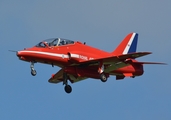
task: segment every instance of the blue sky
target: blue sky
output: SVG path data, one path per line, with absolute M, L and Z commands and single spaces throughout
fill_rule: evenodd
M 145 71 L 144 75 L 133 79 L 127 78 L 121 81 L 116 81 L 114 77 L 110 77 L 106 83 L 97 80 L 89 79 L 72 85 L 74 91 L 70 94 L 65 93 L 62 84 L 51 84 L 47 82 L 51 75 L 59 70 L 58 66 L 53 68 L 51 66 L 42 64 L 34 64 L 38 74 L 34 77 L 30 75 L 30 64 L 22 61 L 19 61 L 15 54 L 8 51 L 9 49 L 16 50 L 21 50 L 24 48 L 31 47 L 44 39 L 58 37 L 74 40 L 79 40 L 97 48 L 107 51 L 113 51 L 120 42 L 128 33 L 133 32 L 139 33 L 139 38 L 137 51 L 150 51 L 154 54 L 145 57 L 139 58 L 138 61 L 154 61 L 165 62 L 170 64 L 171 60 L 171 53 L 170 49 L 171 41 L 171 18 L 170 14 L 171 8 L 171 1 L 167 0 L 154 0 L 150 1 L 138 0 L 121 0 L 88 0 L 84 1 L 76 0 L 36 0 L 32 1 L 10 0 L 0 0 L 0 31 L 1 51 L 0 74 L 1 78 L 0 83 L 0 119 L 3 120 L 33 120 L 62 119 L 66 120 L 71 119 L 80 119 L 84 120 L 91 119 L 105 120 L 103 119 L 136 120 L 149 120 L 153 119 L 160 120 L 162 119 L 167 120 L 171 120 L 171 96 L 170 65 L 165 66 L 157 65 L 147 65 L 144 67 Z

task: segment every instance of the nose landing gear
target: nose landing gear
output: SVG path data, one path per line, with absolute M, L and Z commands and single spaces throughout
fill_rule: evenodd
M 37 73 L 35 69 L 34 68 L 34 62 L 31 62 L 30 69 L 31 67 L 31 74 L 32 76 L 36 76 Z

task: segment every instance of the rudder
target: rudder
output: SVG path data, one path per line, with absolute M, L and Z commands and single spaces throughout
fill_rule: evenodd
M 136 52 L 138 39 L 138 34 L 136 33 L 131 33 L 127 35 L 119 45 L 119 46 L 111 53 L 115 55 L 126 54 Z

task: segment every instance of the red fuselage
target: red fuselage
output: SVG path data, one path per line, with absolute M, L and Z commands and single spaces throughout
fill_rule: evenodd
M 17 52 L 17 57 L 18 55 L 19 59 L 30 62 L 38 62 L 53 65 L 55 65 L 65 69 L 66 72 L 75 76 L 84 77 L 96 78 L 99 79 L 99 74 L 97 70 L 98 69 L 98 65 L 96 63 L 92 66 L 88 66 L 79 64 L 81 62 L 107 57 L 114 56 L 114 54 L 103 51 L 86 45 L 81 43 L 82 42 L 74 42 L 73 44 L 69 44 L 61 46 L 51 46 L 37 47 L 37 46 L 20 51 Z M 112 75 L 122 75 L 124 74 L 126 76 L 138 76 L 143 74 L 143 65 L 139 64 L 135 64 L 131 63 L 133 64 L 128 64 L 128 65 L 114 70 L 109 72 L 110 73 L 106 73 L 107 76 Z M 108 65 L 106 65 L 103 67 L 108 67 Z

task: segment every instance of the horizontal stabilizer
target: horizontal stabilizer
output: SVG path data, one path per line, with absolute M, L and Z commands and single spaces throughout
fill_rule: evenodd
M 166 63 L 154 62 L 144 62 L 132 61 L 132 63 L 139 64 L 157 64 L 168 65 Z

